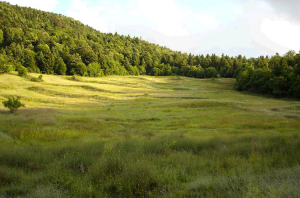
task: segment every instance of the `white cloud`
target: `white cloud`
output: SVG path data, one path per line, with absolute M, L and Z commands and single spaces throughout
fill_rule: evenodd
M 300 23 L 300 11 L 299 13 L 300 7 L 300 1 L 298 0 L 285 0 L 287 1 L 279 0 L 263 0 L 271 7 L 272 7 L 277 14 L 278 15 L 282 18 L 286 18 L 287 19 L 291 22 L 295 23 L 299 25 Z
M 71 8 L 67 12 L 68 15 L 92 26 L 101 31 L 110 32 L 118 31 L 118 28 L 128 25 L 130 26 L 134 25 L 146 26 L 166 36 L 177 37 L 182 37 L 189 36 L 201 29 L 203 30 L 216 25 L 217 21 L 215 17 L 205 13 L 196 13 L 186 7 L 182 7 L 176 0 L 167 0 L 163 1 L 157 0 L 148 1 L 140 0 L 133 0 L 122 3 L 105 2 L 101 2 L 101 6 L 93 5 L 87 3 L 82 0 L 73 0 Z
M 58 0 L 25 0 L 27 1 L 21 0 L 5 0 L 8 2 L 12 4 L 16 4 L 20 6 L 32 7 L 33 8 L 39 9 L 45 11 L 49 11 L 49 12 L 53 11 L 55 7 L 58 3 Z
M 253 47 L 255 48 L 263 54 L 274 55 L 277 51 L 281 54 L 285 53 L 289 50 L 297 50 L 300 44 L 299 40 L 300 30 L 300 26 L 290 20 L 290 21 L 286 18 L 282 17 L 280 13 L 269 4 L 263 1 L 255 0 L 244 4 L 244 13 L 239 16 L 248 23 L 250 29 L 249 30 L 251 41 L 252 39 Z
M 191 36 L 193 34 L 197 32 L 206 30 L 211 28 L 215 28 L 218 24 L 218 22 L 214 16 L 210 14 L 202 12 L 203 13 L 193 11 L 192 9 L 179 3 L 179 1 L 173 0 L 167 0 L 163 1 L 159 0 L 146 1 L 142 0 L 137 0 L 138 8 L 138 15 L 146 19 L 155 25 L 155 30 L 161 33 L 166 36 L 181 37 Z
M 203 26 L 209 26 L 211 28 L 217 26 L 215 25 L 219 25 L 219 23 L 215 17 L 207 13 L 194 12 L 189 8 L 185 8 L 184 11 L 185 15 L 187 15 L 187 20 L 190 20 L 197 23 L 194 25 Z
M 178 3 L 174 0 L 167 0 L 163 1 L 159 0 L 146 1 L 142 0 L 137 0 L 138 10 L 138 15 L 145 18 L 155 24 L 155 30 L 167 36 L 186 36 L 190 34 L 188 29 L 184 26 L 184 19 L 185 17 L 181 10 L 181 9 Z
M 104 9 L 104 7 L 98 6 L 92 6 L 81 0 L 73 0 L 72 4 L 69 10 L 67 10 L 67 15 L 81 21 L 82 23 L 87 24 L 92 27 L 102 32 L 108 32 L 109 30 L 107 26 L 107 21 L 105 17 L 101 17 L 100 14 Z
M 265 35 L 271 40 L 284 48 L 288 49 L 290 48 L 294 50 L 298 49 L 300 45 L 300 41 L 299 37 L 300 33 L 300 26 L 295 25 L 295 24 L 282 19 L 271 19 L 267 18 L 262 21 L 260 31 Z M 279 52 L 282 54 L 286 52 L 287 51 L 281 51 L 281 50 L 277 52 Z

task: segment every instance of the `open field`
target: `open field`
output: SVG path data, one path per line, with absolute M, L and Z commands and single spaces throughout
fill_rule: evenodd
M 1 105 L 0 110 L 0 197 L 169 197 L 300 197 L 300 102 L 295 100 L 268 98 L 234 90 L 235 79 L 198 79 L 182 77 L 121 76 L 111 76 L 100 78 L 78 78 L 76 82 L 69 76 L 43 75 L 44 82 L 32 82 L 27 78 L 22 78 L 13 73 L 0 75 L 0 103 L 10 96 L 20 96 L 27 108 L 20 108 L 16 114 L 11 114 Z M 34 78 L 40 74 L 29 74 Z

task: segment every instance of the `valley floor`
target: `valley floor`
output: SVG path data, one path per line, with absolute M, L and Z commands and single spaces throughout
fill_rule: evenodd
M 13 73 L 0 75 L 0 103 L 10 96 L 19 96 L 27 108 L 20 108 L 16 114 L 10 114 L 4 106 L 0 106 L 0 197 L 219 197 L 300 197 L 300 135 L 300 101 L 288 99 L 279 99 L 235 91 L 234 87 L 235 79 L 199 79 L 173 76 L 167 77 L 137 76 L 111 76 L 99 78 L 78 77 L 74 80 L 68 76 L 43 75 L 43 82 L 31 82 L 30 77 L 22 78 Z M 40 76 L 32 73 L 31 78 Z

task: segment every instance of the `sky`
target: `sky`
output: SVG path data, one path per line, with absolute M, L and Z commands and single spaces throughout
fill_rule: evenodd
M 223 53 L 230 56 L 244 55 L 248 58 L 268 55 L 271 56 L 277 53 L 282 55 L 291 50 L 300 51 L 300 0 L 233 0 L 229 1 L 219 0 L 124 0 L 113 1 L 109 0 L 49 0 L 45 1 L 37 0 L 4 0 L 10 4 L 35 8 L 40 10 L 58 13 L 71 17 L 100 31 L 106 33 L 116 33 L 126 35 L 133 37 L 140 37 L 144 40 L 167 47 L 173 50 L 178 51 L 195 54 L 210 54 L 214 53 L 219 56 Z

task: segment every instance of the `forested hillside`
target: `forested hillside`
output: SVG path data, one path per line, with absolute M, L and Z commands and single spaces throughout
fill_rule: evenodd
M 109 33 L 102 33 L 74 19 L 57 14 L 45 12 L 34 9 L 10 5 L 9 3 L 0 2 L 0 73 L 25 67 L 31 72 L 64 75 L 74 75 L 98 77 L 106 75 L 138 75 L 143 74 L 160 76 L 167 75 L 177 75 L 200 78 L 223 77 L 237 77 L 237 89 L 242 90 L 251 90 L 257 92 L 271 94 L 281 97 L 300 97 L 300 56 L 293 51 L 289 51 L 282 57 L 278 55 L 271 57 L 247 58 L 241 55 L 236 57 L 209 55 L 194 55 L 175 51 L 150 43 L 139 38 Z

